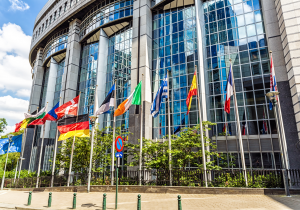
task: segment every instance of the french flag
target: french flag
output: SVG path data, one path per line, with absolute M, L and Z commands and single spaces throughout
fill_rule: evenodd
M 277 91 L 277 85 L 275 75 L 275 71 L 272 57 L 272 53 L 271 56 L 270 63 L 271 61 L 270 68 L 270 91 Z M 269 109 L 272 110 L 273 106 L 271 100 L 269 103 Z M 276 98 L 278 101 L 277 95 Z
M 233 94 L 233 90 L 232 75 L 231 70 L 232 72 L 232 67 L 230 63 L 230 68 L 227 81 L 226 90 L 227 94 L 226 92 L 226 98 L 224 110 L 229 114 L 230 112 L 230 99 Z

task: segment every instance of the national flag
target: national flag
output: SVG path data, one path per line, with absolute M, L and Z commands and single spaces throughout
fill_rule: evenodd
M 48 120 L 49 121 L 57 121 L 58 117 L 56 113 L 55 114 L 55 110 L 59 107 L 59 101 L 45 116 L 43 119 L 44 122 Z
M 161 103 L 163 99 L 168 97 L 168 90 L 169 92 L 168 83 L 168 76 L 166 75 L 157 93 L 155 97 L 152 105 L 150 111 L 152 115 L 154 118 L 157 117 L 160 111 Z
M 28 113 L 24 113 L 25 117 L 25 119 L 32 118 L 36 118 L 43 114 L 46 110 L 46 105 L 45 107 L 41 109 L 38 113 L 34 112 L 32 114 Z
M 46 114 L 45 111 L 43 114 L 38 117 L 29 124 L 28 123 L 28 127 L 30 125 L 43 125 L 44 124 L 43 119 Z
M 70 101 L 64 104 L 56 109 L 55 108 L 55 112 L 57 115 L 57 119 L 59 119 L 66 115 L 67 116 L 76 116 L 77 114 L 78 105 L 79 99 L 79 95 Z
M 181 124 L 177 127 L 175 128 L 174 133 L 175 134 L 179 133 L 181 131 L 181 127 L 185 125 L 185 117 L 184 117 L 181 122 Z
M 277 91 L 277 85 L 276 81 L 275 72 L 273 61 L 272 55 L 271 53 L 270 64 L 270 91 Z M 272 102 L 270 100 L 269 105 L 269 109 L 272 110 L 273 106 Z M 278 98 L 276 95 L 276 100 L 278 100 Z
M 58 141 L 64 140 L 70 137 L 76 136 L 77 137 L 89 137 L 89 118 L 88 114 L 86 114 L 82 115 L 69 117 L 66 117 L 57 121 L 57 129 L 59 130 L 60 134 Z
M 9 143 L 9 138 L 1 139 L 0 140 L 0 155 L 6 154 L 8 152 L 8 153 L 21 152 L 22 142 L 22 136 L 24 135 L 20 134 L 22 135 L 14 136 L 12 138 L 12 142 L 10 144 L 9 152 L 8 149 Z
M 263 107 L 263 125 L 262 134 L 268 134 L 268 128 L 265 115 L 265 107 Z
M 188 108 L 187 114 L 189 114 L 189 113 L 191 106 L 192 100 L 192 96 L 197 95 L 197 83 L 196 78 L 197 80 L 196 71 L 197 73 L 196 69 L 195 71 L 192 82 L 188 95 L 186 100 L 186 104 Z
M 98 115 L 109 112 L 111 106 L 114 106 L 115 100 L 114 96 L 115 84 L 114 84 L 107 95 L 105 99 L 98 110 L 96 111 L 96 115 Z
M 232 75 L 231 70 L 232 72 L 232 66 L 230 63 L 230 69 L 228 75 L 227 83 L 226 88 L 226 99 L 224 108 L 225 112 L 230 113 L 230 98 L 233 94 L 233 90 Z
M 21 125 L 23 121 L 20 122 L 15 124 L 15 131 L 13 132 L 19 132 L 21 127 Z
M 246 135 L 246 126 L 247 128 L 246 116 L 245 111 L 243 115 L 242 129 L 242 135 Z
M 123 114 L 129 109 L 131 105 L 140 105 L 141 103 L 141 97 L 142 81 L 136 86 L 136 88 L 135 89 L 127 99 L 120 104 L 114 114 L 114 116 L 118 116 Z

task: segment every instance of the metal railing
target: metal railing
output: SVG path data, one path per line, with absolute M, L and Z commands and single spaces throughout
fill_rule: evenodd
M 283 177 L 283 170 L 271 170 L 247 170 L 248 183 L 250 188 L 284 188 Z M 208 170 L 207 172 L 209 187 L 246 187 L 242 171 L 238 169 L 234 169 L 232 170 Z M 172 170 L 172 186 L 188 186 L 203 187 L 205 186 L 204 179 L 204 175 L 202 170 Z M 141 175 L 142 185 L 155 186 L 169 186 L 169 170 L 154 170 L 142 170 Z M 29 178 L 20 178 L 15 180 L 12 178 L 6 178 L 4 184 L 4 188 L 35 188 L 36 186 L 37 177 L 33 177 Z M 139 185 L 139 171 L 135 170 L 120 170 L 118 176 L 119 185 Z M 111 171 L 106 171 L 102 172 L 92 172 L 91 185 L 110 185 L 111 181 Z M 70 175 L 70 186 L 87 186 L 88 173 L 79 173 Z M 300 188 L 300 169 L 292 169 L 287 170 L 289 183 L 289 186 L 293 188 Z M 58 175 L 54 176 L 54 187 L 68 186 L 67 185 L 68 175 Z M 39 180 L 38 187 L 50 187 L 51 180 L 51 176 L 42 176 Z

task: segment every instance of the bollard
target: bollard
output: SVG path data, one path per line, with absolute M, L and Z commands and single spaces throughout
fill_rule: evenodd
M 28 201 L 27 205 L 30 206 L 31 204 L 32 196 L 32 192 L 30 190 L 29 194 Z
M 137 208 L 137 210 L 141 210 L 141 196 L 139 193 L 138 197 Z
M 49 193 L 48 203 L 48 207 L 51 207 L 52 199 L 52 192 Z
M 103 197 L 103 203 L 102 210 L 106 210 L 106 194 L 104 192 Z
M 182 196 L 178 195 L 178 210 L 182 210 L 181 197 Z
M 76 193 L 74 193 L 73 196 L 73 209 L 76 209 Z

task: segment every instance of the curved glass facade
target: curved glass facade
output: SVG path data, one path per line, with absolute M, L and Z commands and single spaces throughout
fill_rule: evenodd
M 58 33 L 60 34 L 55 35 L 53 39 L 52 37 L 50 41 L 49 41 L 44 49 L 42 57 L 43 64 L 45 61 L 45 60 L 53 54 L 59 51 L 67 48 L 68 38 L 68 30 L 63 30 L 65 31 Z
M 107 67 L 106 86 L 106 95 L 113 85 L 115 78 L 117 81 L 116 89 L 117 97 L 116 95 L 117 103 L 117 107 L 130 95 L 131 89 L 131 76 L 130 78 L 131 70 L 131 62 L 132 40 L 132 28 L 128 28 L 118 32 L 118 33 L 113 36 L 109 38 L 108 57 Z M 128 129 L 129 119 L 129 110 L 123 115 L 116 117 L 116 125 L 117 127 L 125 125 L 125 130 Z M 113 114 L 112 112 L 109 114 L 105 114 L 104 119 L 104 126 L 112 126 Z
M 182 119 L 185 118 L 185 125 L 189 126 L 193 126 L 197 124 L 197 113 L 196 100 L 193 100 L 191 110 L 188 116 L 186 114 L 187 108 L 186 103 L 186 99 L 190 84 L 191 84 L 196 65 L 198 64 L 197 43 L 196 25 L 195 6 L 189 6 L 170 10 L 160 11 L 153 11 L 153 53 L 152 89 L 153 99 L 168 69 L 171 73 L 169 75 L 171 110 L 170 108 L 171 118 L 171 132 L 174 133 L 174 127 L 180 125 Z M 153 138 L 161 138 L 167 134 L 167 116 L 166 103 L 162 102 L 160 114 L 155 118 L 153 118 Z
M 273 111 L 268 110 L 268 101 L 265 95 L 270 89 L 270 79 L 269 58 L 261 8 L 259 0 L 251 0 L 247 1 L 237 0 L 215 0 L 204 3 L 205 35 L 206 52 L 205 64 L 205 68 L 208 80 L 209 107 L 210 121 L 218 123 L 212 130 L 218 145 L 218 150 L 224 151 L 238 151 L 238 143 L 235 138 L 229 136 L 237 136 L 235 113 L 232 101 L 230 114 L 224 114 L 224 105 L 226 94 L 226 86 L 230 63 L 228 59 L 232 59 L 233 71 L 235 82 L 238 108 L 242 131 L 246 162 L 247 167 L 268 168 L 274 168 L 274 157 L 279 155 L 273 150 L 278 151 L 278 140 L 269 134 L 277 134 L 276 126 Z M 221 166 L 227 168 L 228 166 L 227 162 Z M 269 150 L 270 152 L 262 153 L 261 150 Z
M 107 23 L 115 20 L 133 15 L 133 0 L 128 0 L 126 1 L 115 1 L 107 5 L 107 1 L 104 1 L 96 7 L 100 9 L 98 9 L 86 17 L 82 18 L 85 20 L 81 23 L 80 28 L 79 38 L 81 39 L 87 34 L 93 30 Z
M 93 108 L 95 95 L 96 79 L 97 74 L 98 58 L 98 48 L 99 44 L 100 43 L 96 42 L 95 43 L 87 44 L 83 45 L 82 50 L 81 57 L 81 61 L 79 81 L 79 91 L 81 92 L 79 106 L 79 114 L 86 114 L 88 113 L 93 114 Z

